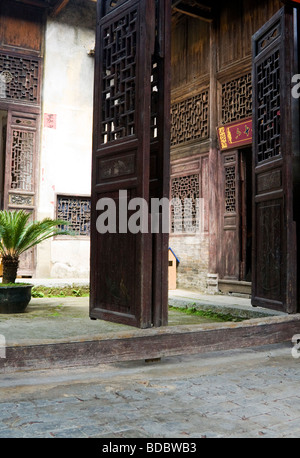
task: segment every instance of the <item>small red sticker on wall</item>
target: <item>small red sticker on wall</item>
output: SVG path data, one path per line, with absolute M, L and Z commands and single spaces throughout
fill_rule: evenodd
M 44 127 L 52 129 L 56 129 L 56 114 L 49 114 L 45 113 L 44 116 Z

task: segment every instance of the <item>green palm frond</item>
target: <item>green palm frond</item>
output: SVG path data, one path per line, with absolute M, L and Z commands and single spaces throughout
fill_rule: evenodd
M 60 229 L 60 226 L 67 226 L 69 223 L 60 219 L 54 220 L 46 218 L 41 221 L 28 222 L 31 215 L 22 210 L 20 211 L 0 211 L 0 253 L 4 256 L 8 256 L 19 257 L 22 253 L 47 239 L 56 235 L 71 235 L 70 231 Z

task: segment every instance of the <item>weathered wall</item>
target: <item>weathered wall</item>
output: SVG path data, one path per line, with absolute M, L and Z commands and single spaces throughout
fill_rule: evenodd
M 207 276 L 209 265 L 208 267 L 209 252 L 208 254 L 209 244 L 208 235 L 204 233 L 204 236 L 171 236 L 169 245 L 177 256 L 180 262 L 177 269 L 177 287 L 180 288 L 201 291 L 206 291 L 207 285 Z
M 87 54 L 95 45 L 96 3 L 80 0 L 71 0 L 69 4 L 57 18 L 47 20 L 45 43 L 45 58 L 43 92 L 43 114 L 55 115 L 56 121 L 56 126 L 46 127 L 44 121 L 42 131 L 42 142 L 40 164 L 40 183 L 38 217 L 56 217 L 56 194 L 83 195 L 90 195 L 92 134 L 94 59 Z M 87 277 L 89 273 L 89 240 L 72 238 L 64 241 L 56 240 L 43 244 L 39 248 L 36 275 L 40 277 Z

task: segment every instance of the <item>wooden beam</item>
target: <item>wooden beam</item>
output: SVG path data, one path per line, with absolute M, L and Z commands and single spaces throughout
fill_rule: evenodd
M 186 15 L 208 22 L 212 22 L 213 18 L 211 11 L 209 11 L 198 6 L 191 6 L 186 4 L 182 2 L 179 2 L 175 5 L 174 3 L 173 10 Z
M 42 8 L 48 8 L 49 6 L 49 2 L 46 0 L 17 0 L 17 3 L 20 3 L 32 6 L 34 6 Z
M 56 4 L 55 5 L 52 10 L 51 15 L 53 17 L 57 16 L 67 5 L 69 2 L 69 0 L 58 0 Z

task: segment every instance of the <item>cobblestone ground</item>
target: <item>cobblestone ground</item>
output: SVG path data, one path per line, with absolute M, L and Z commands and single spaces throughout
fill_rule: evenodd
M 260 348 L 211 353 L 188 357 L 163 358 L 160 362 L 133 362 L 74 369 L 0 374 L 0 438 L 32 437 L 39 438 L 57 437 L 80 438 L 96 437 L 101 438 L 236 438 L 244 437 L 287 438 L 300 437 L 300 360 L 293 357 L 291 352 L 292 344 L 285 344 Z

